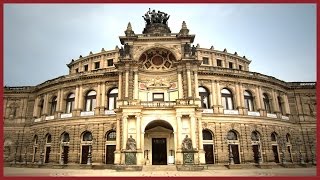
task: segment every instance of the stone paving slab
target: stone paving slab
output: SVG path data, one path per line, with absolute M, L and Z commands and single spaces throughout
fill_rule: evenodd
M 292 168 L 262 169 L 230 169 L 194 171 L 139 171 L 119 172 L 115 170 L 105 169 L 101 170 L 83 169 L 80 171 L 76 169 L 49 169 L 27 168 L 22 168 L 4 167 L 4 176 L 78 176 L 107 176 L 112 177 L 116 176 L 129 177 L 135 176 L 142 177 L 169 177 L 182 176 L 186 177 L 195 176 L 254 176 L 316 176 L 316 167 L 308 168 Z

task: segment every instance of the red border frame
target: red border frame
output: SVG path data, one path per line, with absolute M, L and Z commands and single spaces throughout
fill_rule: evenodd
M 320 42 L 319 32 L 320 26 L 318 22 L 320 17 L 320 6 L 318 0 L 197 0 L 153 0 L 151 1 L 145 0 L 94 0 L 90 1 L 86 0 L 5 0 L 1 4 L 0 8 L 1 24 L 1 39 L 2 41 L 0 50 L 0 54 L 2 59 L 0 62 L 0 69 L 2 73 L 0 73 L 0 84 L 3 88 L 3 59 L 4 55 L 3 48 L 4 44 L 3 43 L 3 27 L 4 25 L 3 20 L 4 4 L 9 3 L 309 3 L 316 4 L 317 18 L 317 62 L 318 62 L 318 58 Z M 201 179 L 209 179 L 213 178 L 226 179 L 241 179 L 245 180 L 250 179 L 265 179 L 269 178 L 276 179 L 288 179 L 292 180 L 299 179 L 314 179 L 318 178 L 319 174 L 319 169 L 317 166 L 317 175 L 312 177 L 201 177 Z M 193 179 L 197 179 L 200 177 L 151 177 L 154 179 L 177 179 L 179 178 L 185 180 Z M 112 178 L 121 179 L 146 179 L 149 177 L 104 177 L 102 178 L 114 179 Z M 2 168 L 1 177 L 7 179 L 7 178 L 14 179 L 20 179 L 20 177 L 3 177 L 3 158 L 1 158 L 0 168 Z M 0 107 L 3 107 L 3 93 L 4 89 L 0 88 L 1 99 L 0 100 Z M 0 136 L 2 137 L 2 145 L 3 143 L 3 120 L 1 126 Z M 319 115 L 318 109 L 320 102 L 320 98 L 317 98 L 317 114 Z M 317 94 L 320 87 L 320 85 L 318 82 L 316 86 Z M 4 146 L 0 145 L 0 154 L 4 153 L 3 152 L 3 147 Z M 320 145 L 317 142 L 317 152 L 319 152 Z M 25 179 L 32 179 L 35 177 L 22 177 Z M 317 80 L 320 76 L 320 72 L 317 71 Z M 320 137 L 320 131 L 317 130 L 317 137 Z M 3 117 L 3 110 L 0 111 L 0 116 Z M 45 179 L 52 179 L 55 177 L 45 177 Z M 317 129 L 319 128 L 318 121 L 317 119 Z M 317 63 L 317 69 L 319 68 L 319 63 Z M 319 156 L 317 156 L 317 160 L 319 163 Z M 90 179 L 93 177 L 85 177 Z M 75 179 L 75 177 L 71 177 L 71 178 Z M 43 177 L 39 177 L 42 179 Z M 78 179 L 80 177 L 76 177 Z

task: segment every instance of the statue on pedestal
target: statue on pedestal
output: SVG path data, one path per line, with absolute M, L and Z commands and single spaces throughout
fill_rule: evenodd
M 187 134 L 186 136 L 182 142 L 182 149 L 185 150 L 193 150 L 192 143 L 191 137 L 190 139 Z
M 132 135 L 129 136 L 131 137 L 127 139 L 126 148 L 126 150 L 136 150 L 136 143 L 135 139 L 132 138 Z

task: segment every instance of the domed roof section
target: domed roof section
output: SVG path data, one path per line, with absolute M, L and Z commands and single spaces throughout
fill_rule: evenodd
M 143 34 L 164 34 L 171 33 L 171 31 L 169 27 L 168 26 L 168 20 L 170 16 L 166 13 L 160 11 L 152 10 L 152 12 L 150 8 L 149 7 L 149 11 L 146 12 L 144 16 L 142 16 L 144 19 L 146 24 L 144 30 L 143 29 Z

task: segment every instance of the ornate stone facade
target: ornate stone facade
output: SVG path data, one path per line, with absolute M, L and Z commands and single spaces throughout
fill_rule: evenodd
M 316 124 L 316 91 L 314 82 L 286 82 L 258 73 L 249 71 L 250 60 L 228 52 L 192 46 L 195 36 L 190 33 L 184 21 L 180 33 L 171 33 L 170 28 L 162 21 L 147 24 L 142 34 L 134 34 L 130 22 L 124 36 L 120 36 L 120 41 L 125 47 L 93 54 L 73 60 L 68 65 L 70 74 L 47 81 L 36 86 L 24 87 L 4 87 L 4 160 L 8 163 L 78 165 L 76 164 L 97 165 L 109 164 L 116 165 L 132 164 L 139 165 L 172 164 L 181 165 L 188 156 L 188 164 L 254 164 L 301 163 L 302 159 L 305 163 L 315 164 Z M 185 137 L 188 137 L 188 153 L 182 146 Z M 127 148 L 128 139 L 134 143 L 134 148 Z

